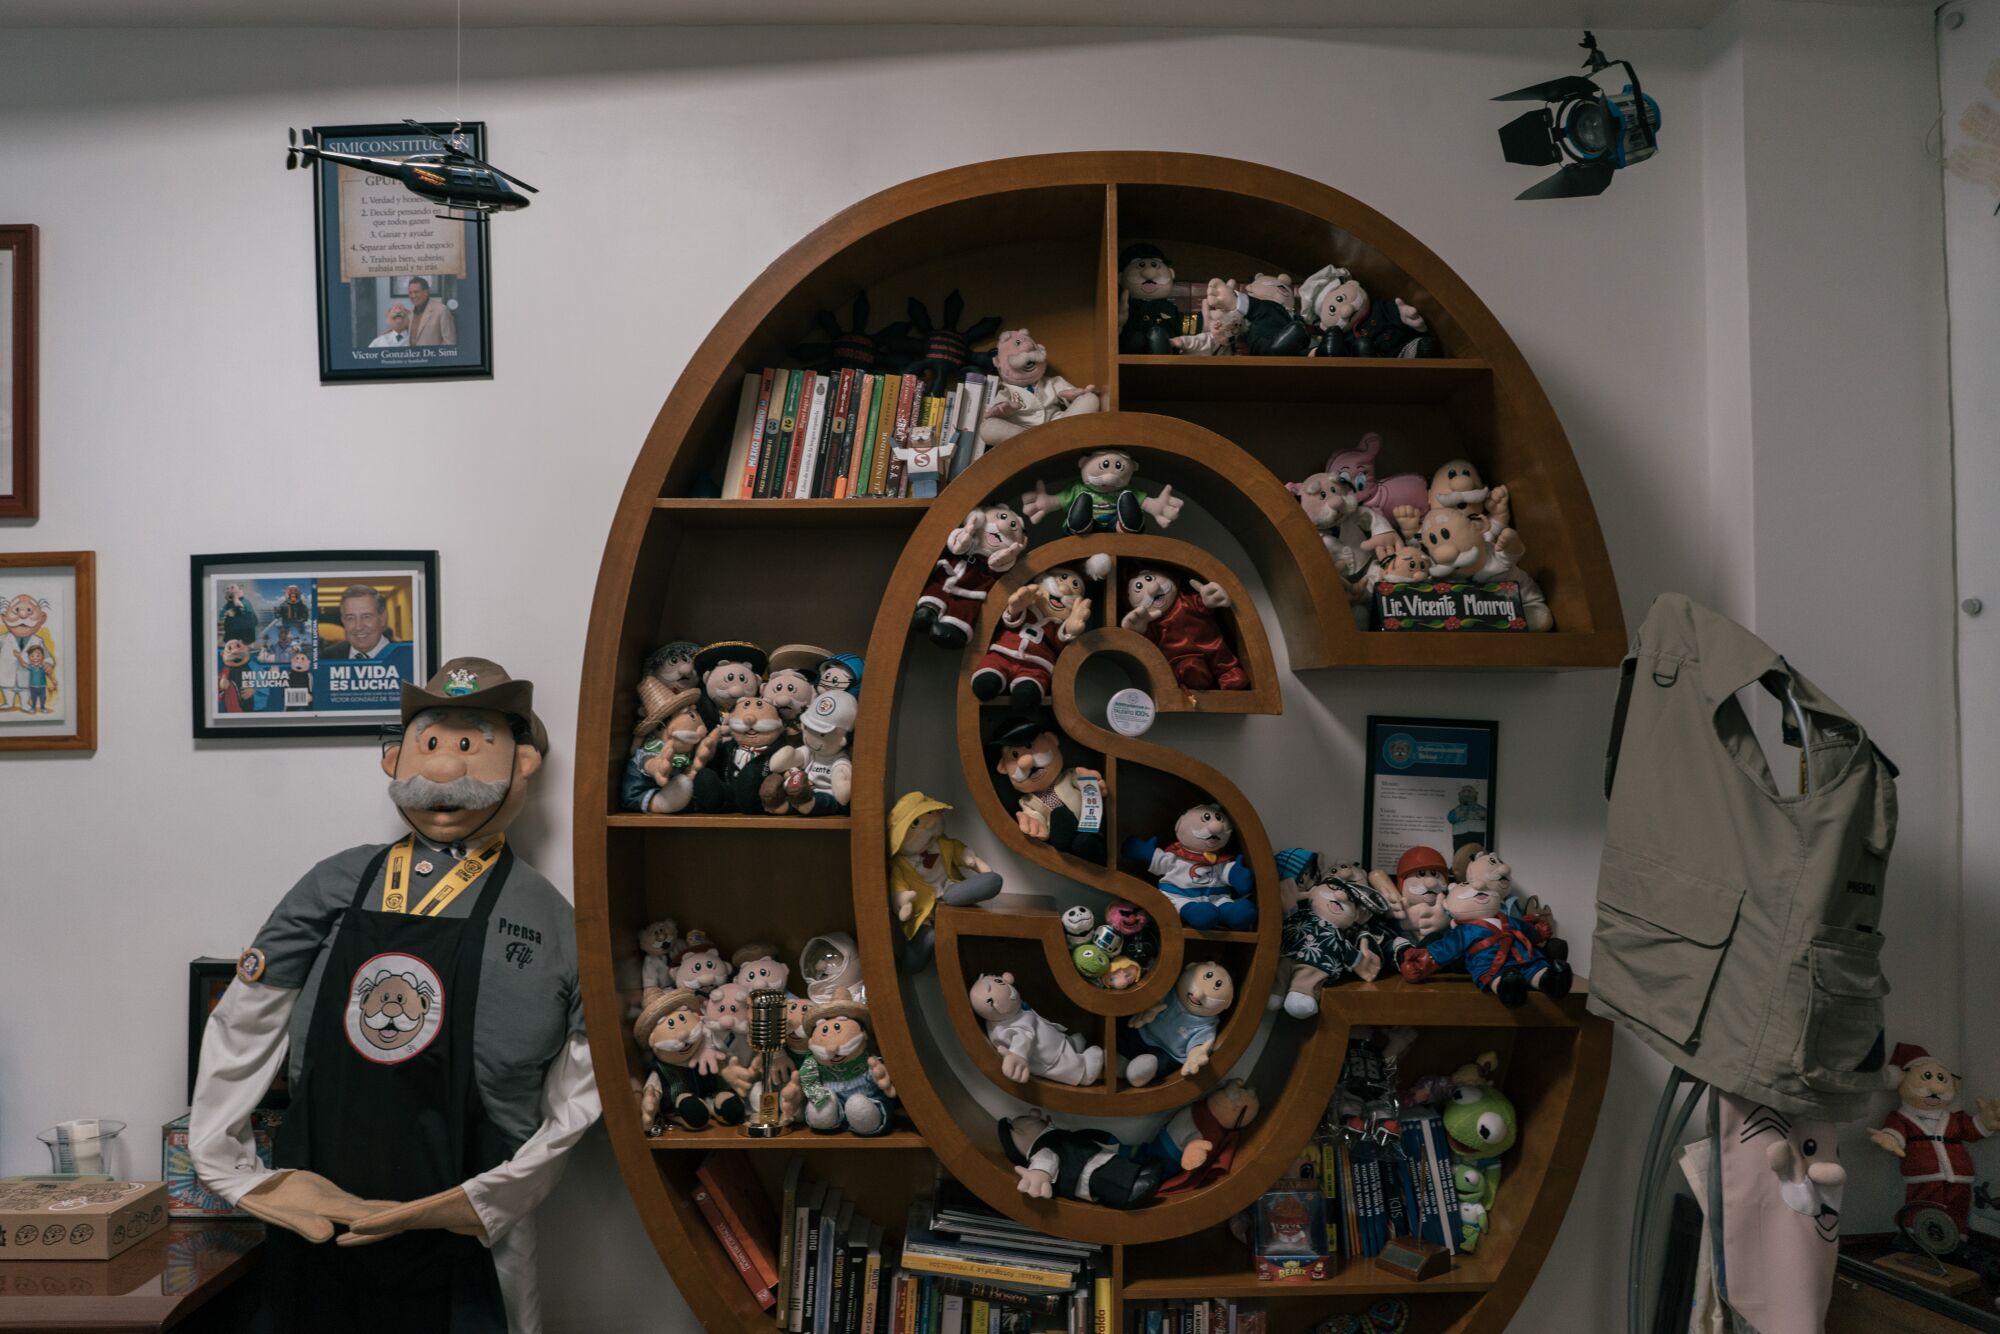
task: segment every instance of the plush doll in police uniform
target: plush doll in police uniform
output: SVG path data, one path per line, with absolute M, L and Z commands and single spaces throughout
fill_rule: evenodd
M 484 658 L 447 661 L 427 685 L 402 684 L 402 732 L 382 752 L 392 800 L 413 831 L 393 844 L 357 846 L 320 862 L 285 896 L 239 960 L 238 974 L 207 1023 L 191 1115 L 190 1155 L 205 1187 L 267 1223 L 263 1327 L 278 1332 L 392 1329 L 463 1332 L 540 1329 L 531 1213 L 557 1181 L 566 1153 L 600 1112 L 580 1005 L 572 910 L 558 890 L 517 856 L 506 838 L 548 750 L 547 732 L 532 710 L 532 686 Z M 290 1050 L 291 1101 L 269 1169 L 259 1163 L 248 1118 Z
M 1174 351 L 1173 338 L 1182 333 L 1181 313 L 1172 293 L 1175 271 L 1169 258 L 1155 244 L 1136 243 L 1125 246 L 1119 257 L 1119 297 L 1121 310 L 1120 351 L 1127 354 L 1169 355 Z

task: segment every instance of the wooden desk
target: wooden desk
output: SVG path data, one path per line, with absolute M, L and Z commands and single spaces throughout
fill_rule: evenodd
M 108 1334 L 146 1334 L 201 1325 L 198 1313 L 250 1272 L 260 1257 L 264 1229 L 261 1223 L 232 1220 L 177 1220 L 163 1231 L 107 1261 L 0 1261 L 0 1330 L 102 1331 Z

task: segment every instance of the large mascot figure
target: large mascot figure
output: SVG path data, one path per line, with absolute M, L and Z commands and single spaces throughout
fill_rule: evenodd
M 239 961 L 238 974 L 211 1017 L 203 1043 L 189 1140 L 203 1184 L 267 1223 L 265 1327 L 274 1331 L 424 1330 L 460 1334 L 539 1331 L 532 1212 L 558 1180 L 566 1153 L 600 1112 L 581 1016 L 572 907 L 547 879 L 516 857 L 505 836 L 549 750 L 546 730 L 532 709 L 532 686 L 482 658 L 448 661 L 427 686 L 402 685 L 402 734 L 382 750 L 390 797 L 413 832 L 394 844 L 356 846 L 318 863 L 283 898 Z M 259 1164 L 247 1120 L 288 1053 L 292 1098 L 268 1170 Z

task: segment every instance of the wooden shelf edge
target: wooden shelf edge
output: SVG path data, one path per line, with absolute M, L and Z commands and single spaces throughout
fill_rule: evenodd
M 606 827 L 662 830 L 685 829 L 717 829 L 766 830 L 774 832 L 814 832 L 845 833 L 852 828 L 852 816 L 789 816 L 728 814 L 724 815 L 653 815 L 633 813 L 612 813 L 605 817 Z
M 1420 1027 L 1484 1028 L 1488 1027 L 1575 1028 L 1587 1023 L 1588 978 L 1578 975 L 1571 994 L 1559 1002 L 1535 993 L 1522 1006 L 1510 1009 L 1490 994 L 1480 991 L 1469 979 L 1450 977 L 1412 984 L 1400 978 L 1389 978 L 1373 983 L 1343 983 L 1328 987 L 1321 992 L 1321 1014 L 1336 1013 L 1345 1024 L 1399 1024 Z
M 712 1125 L 700 1131 L 672 1128 L 660 1136 L 646 1140 L 647 1149 L 657 1152 L 675 1152 L 712 1150 L 791 1151 L 841 1150 L 916 1151 L 930 1152 L 930 1147 L 921 1135 L 913 1129 L 897 1129 L 878 1136 L 866 1137 L 844 1132 L 822 1134 L 803 1127 L 792 1127 L 780 1136 L 766 1139 L 751 1138 L 743 1134 L 740 1127 Z
M 655 514 L 691 528 L 752 527 L 913 527 L 930 508 L 930 500 L 922 498 L 786 499 L 737 499 L 686 497 L 663 497 L 654 501 Z
M 1251 1297 L 1281 1299 L 1309 1299 L 1361 1295 L 1418 1296 L 1426 1294 L 1474 1294 L 1488 1292 L 1498 1281 L 1490 1266 L 1476 1257 L 1457 1257 L 1450 1272 L 1428 1280 L 1415 1281 L 1379 1268 L 1373 1259 L 1347 1261 L 1338 1273 L 1318 1282 L 1268 1282 L 1258 1280 L 1252 1272 L 1192 1273 L 1172 1277 L 1127 1279 L 1120 1294 L 1125 1301 L 1198 1299 L 1212 1297 Z

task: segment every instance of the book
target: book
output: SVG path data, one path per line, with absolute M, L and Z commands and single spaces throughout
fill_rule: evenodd
M 814 1183 L 801 1197 L 799 1212 L 799 1236 L 795 1243 L 795 1291 L 793 1295 L 793 1311 L 789 1325 L 792 1334 L 805 1334 L 810 1328 L 816 1305 L 820 1216 L 823 1211 L 827 1189 L 822 1183 Z
M 874 497 L 882 497 L 887 474 L 887 467 L 893 445 L 895 415 L 905 377 L 887 374 L 884 378 L 878 398 L 882 399 L 876 421 L 876 435 L 871 445 L 862 478 L 864 494 Z
M 938 1303 L 941 1298 L 934 1281 L 923 1281 L 918 1284 L 919 1297 L 915 1327 L 919 1334 L 935 1334 L 938 1316 Z
M 808 371 L 808 389 L 802 393 L 801 416 L 794 454 L 788 461 L 788 472 L 782 496 L 794 499 L 809 499 L 814 462 L 820 450 L 825 426 L 828 389 L 831 382 L 828 376 Z
M 827 1297 L 820 1334 L 846 1334 L 846 1309 L 850 1294 L 848 1274 L 850 1258 L 846 1232 L 851 1214 L 851 1202 L 847 1202 L 832 1222 L 830 1238 L 822 1237 L 823 1252 L 831 1256 L 828 1267 Z
M 892 485 L 890 478 L 892 464 L 896 463 L 894 450 L 907 446 L 910 426 L 922 386 L 922 380 L 916 376 L 902 376 L 900 380 L 895 414 L 891 422 L 887 449 L 878 449 L 876 464 L 878 494 L 894 497 L 902 494 L 900 486 Z
M 797 1232 L 796 1209 L 803 1171 L 803 1158 L 795 1155 L 788 1164 L 783 1185 L 780 1215 L 781 1231 L 779 1249 L 780 1270 L 777 1296 L 781 1306 L 781 1323 L 788 1323 L 795 1270 L 793 1266 L 793 1247 Z
M 845 474 L 841 495 L 848 497 L 858 497 L 861 492 L 860 482 L 863 458 L 879 418 L 881 376 L 866 375 L 861 378 L 858 405 L 844 469 Z
M 697 1170 L 697 1181 L 707 1189 L 757 1269 L 765 1287 L 775 1290 L 779 1281 L 779 1267 L 772 1253 L 772 1225 L 761 1189 L 742 1154 L 707 1154 Z
M 966 1334 L 964 1323 L 965 1307 L 965 1299 L 955 1294 L 945 1294 L 941 1300 L 940 1334 Z
M 985 1302 L 990 1306 L 1033 1313 L 1041 1316 L 1054 1317 L 1062 1314 L 1068 1304 L 1070 1293 L 959 1277 L 940 1277 L 932 1279 L 942 1291 Z
M 836 1244 L 842 1210 L 851 1208 L 837 1187 L 829 1187 L 818 1221 L 818 1267 L 816 1271 L 814 1317 L 811 1327 L 815 1334 L 828 1334 L 831 1311 Z
M 862 1334 L 878 1334 L 883 1281 L 883 1232 L 880 1226 L 871 1222 L 867 1230 L 864 1241 L 865 1254 L 863 1270 L 862 1297 L 859 1317 L 856 1327 Z
M 978 437 L 978 426 L 983 417 L 987 381 L 982 372 L 968 372 L 962 385 L 956 413 L 952 420 L 953 443 L 957 446 L 953 459 L 961 467 L 968 465 L 983 454 L 983 444 Z
M 845 1253 L 844 1294 L 837 1304 L 838 1322 L 834 1328 L 834 1334 L 858 1334 L 863 1279 L 866 1260 L 866 1238 L 869 1225 L 865 1217 L 854 1214 L 845 1226 L 841 1244 Z
M 1091 1298 L 1092 1328 L 1095 1334 L 1109 1334 L 1111 1321 L 1112 1291 L 1112 1281 L 1110 1273 L 1101 1266 L 1092 1266 L 1092 1294 Z
M 844 476 L 843 455 L 851 435 L 851 423 L 855 402 L 857 373 L 850 368 L 841 370 L 829 395 L 829 418 L 826 449 L 816 468 L 813 495 L 820 498 L 836 498 L 836 478 Z
M 754 495 L 755 480 L 768 430 L 769 415 L 782 404 L 773 400 L 773 393 L 779 382 L 779 372 L 772 368 L 766 368 L 761 374 L 759 396 L 749 443 L 749 449 L 739 481 L 738 498 L 749 498 Z
M 1404 1140 L 1407 1151 L 1413 1158 L 1413 1165 L 1420 1168 L 1417 1177 L 1420 1192 L 1419 1211 L 1420 1222 L 1428 1215 L 1428 1228 L 1419 1231 L 1420 1238 L 1444 1246 L 1449 1254 L 1458 1253 L 1457 1198 L 1452 1159 L 1445 1143 L 1441 1119 L 1433 1114 L 1405 1120 Z
M 774 1306 L 773 1296 L 708 1188 L 698 1185 L 691 1194 L 693 1200 L 761 1307 L 768 1310 Z
M 754 374 L 745 374 L 729 451 L 726 456 L 720 480 L 720 494 L 726 498 L 739 498 L 746 464 L 750 456 L 753 427 L 757 426 L 757 399 L 765 377 Z
M 773 405 L 768 416 L 763 455 L 760 459 L 755 494 L 756 498 L 773 498 L 783 475 L 784 460 L 795 427 L 800 393 L 804 383 L 803 372 L 780 370 L 774 372 Z M 780 378 L 783 382 L 781 397 L 779 383 Z

